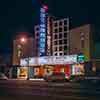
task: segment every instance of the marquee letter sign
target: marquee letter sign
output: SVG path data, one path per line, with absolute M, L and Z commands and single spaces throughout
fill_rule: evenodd
M 39 56 L 45 56 L 46 48 L 46 11 L 48 8 L 48 6 L 44 5 L 40 8 L 40 35 L 39 39 L 40 37 L 39 42 Z

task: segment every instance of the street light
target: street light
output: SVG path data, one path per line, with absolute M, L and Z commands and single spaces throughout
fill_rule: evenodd
M 21 43 L 25 43 L 26 41 L 26 37 L 25 39 L 24 37 L 20 39 Z

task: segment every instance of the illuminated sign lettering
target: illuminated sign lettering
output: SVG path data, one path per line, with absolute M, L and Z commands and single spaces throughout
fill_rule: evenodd
M 45 65 L 49 64 L 47 65 L 51 64 L 49 65 L 56 64 L 73 64 L 78 63 L 77 59 L 77 55 L 69 55 L 65 56 L 50 56 L 36 57 L 30 57 L 29 65 L 32 66 L 36 65 L 47 64 Z M 21 58 L 21 67 L 23 65 L 27 66 L 27 63 L 25 59 L 27 58 L 23 58 L 22 60 Z M 43 49 L 41 51 L 43 52 L 45 51 L 42 51 Z
M 49 8 L 45 5 L 43 5 L 40 9 L 40 33 L 39 46 L 39 56 L 45 56 L 46 48 L 46 10 Z
M 50 26 L 51 28 L 50 23 L 50 17 L 48 17 L 47 20 L 47 44 L 46 42 L 47 48 L 47 55 L 50 56 L 51 50 L 51 33 Z
M 79 54 L 77 57 L 77 61 L 80 63 L 84 63 L 85 59 L 85 55 L 83 54 Z

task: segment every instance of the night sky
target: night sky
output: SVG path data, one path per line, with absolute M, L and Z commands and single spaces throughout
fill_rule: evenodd
M 73 26 L 80 25 L 85 23 L 89 23 L 93 24 L 96 28 L 96 33 L 95 33 L 98 38 L 96 38 L 96 41 L 99 41 L 100 39 L 100 4 L 99 0 L 0 0 L 0 53 L 10 52 L 11 50 L 11 45 L 12 41 L 16 34 L 16 32 L 21 31 L 33 32 L 33 26 L 39 22 L 39 8 L 42 2 L 48 4 L 49 8 L 49 13 L 53 15 L 54 16 L 61 18 L 61 17 L 65 17 L 70 16 L 71 26 Z

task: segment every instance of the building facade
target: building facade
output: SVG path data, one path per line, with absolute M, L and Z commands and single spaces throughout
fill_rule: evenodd
M 85 56 L 85 61 L 90 61 L 92 59 L 93 49 L 93 43 L 92 39 L 93 41 L 92 36 L 91 25 L 90 24 L 86 24 L 86 25 L 81 26 L 70 30 L 70 54 L 76 54 L 83 53 Z
M 90 24 L 82 25 L 82 26 L 71 29 L 69 29 L 69 18 L 65 18 L 63 19 L 57 20 L 51 19 L 53 20 L 48 20 L 47 23 L 48 24 L 47 29 L 47 33 L 45 34 L 51 33 L 48 35 L 51 35 L 50 40 L 48 40 L 49 38 L 46 39 L 46 43 L 49 44 L 49 55 L 54 56 L 61 56 L 73 54 L 78 54 L 83 53 L 85 55 L 85 59 L 86 61 L 90 61 L 91 58 L 92 60 L 93 46 L 91 26 Z M 35 35 L 36 47 L 36 53 L 37 55 L 35 56 L 38 56 L 39 46 L 39 25 L 37 25 L 36 27 L 35 25 L 34 31 Z M 45 47 L 47 47 L 46 49 L 48 52 L 48 45 Z M 48 56 L 47 52 L 45 55 L 46 56 Z M 46 37 L 48 37 L 47 35 Z
M 65 19 L 55 20 L 53 21 L 53 25 L 52 30 L 53 28 L 52 41 L 52 51 L 53 51 L 52 55 L 55 56 L 59 56 L 68 55 L 69 53 L 69 47 L 70 43 L 69 45 L 70 40 L 69 33 L 69 18 L 63 18 Z
M 38 54 L 39 50 L 39 38 L 40 30 L 40 26 L 38 25 L 37 24 L 34 28 L 34 32 L 35 36 L 34 41 L 35 39 L 34 43 L 35 41 L 35 56 L 39 56 L 39 52 Z
M 47 25 L 46 32 L 46 52 L 45 57 L 46 55 L 48 56 L 52 55 L 56 56 L 63 55 L 61 56 L 69 54 L 69 43 L 70 39 L 69 34 L 69 18 L 66 18 L 58 20 L 54 20 L 51 16 L 47 16 L 47 20 L 46 27 Z M 35 47 L 36 52 L 36 56 L 39 56 L 39 46 L 40 30 L 40 25 L 36 25 L 34 28 L 35 37 L 35 41 L 36 49 Z
M 13 41 L 13 51 L 12 64 L 15 65 L 20 65 L 20 59 L 23 58 L 27 58 L 25 57 L 29 58 L 27 57 L 33 57 L 35 55 L 34 48 L 35 50 L 34 43 L 34 39 L 31 37 L 25 37 L 25 40 L 24 41 L 20 39 L 23 39 L 23 37 L 19 37 L 14 40 Z
M 31 37 L 27 37 L 21 40 L 19 39 L 21 38 L 16 38 L 13 42 L 13 65 L 21 65 L 20 67 L 16 67 L 17 78 L 23 78 L 27 79 L 32 78 L 43 78 L 46 76 L 50 75 L 55 72 L 56 73 L 63 73 L 67 76 L 72 75 L 84 75 L 84 55 L 85 57 L 85 61 L 90 61 L 93 52 L 92 51 L 92 38 L 91 25 L 87 24 L 76 28 L 70 29 L 69 26 L 69 18 L 55 19 L 47 14 L 48 6 L 46 5 L 42 5 L 40 8 L 40 23 L 34 27 L 34 31 L 35 35 L 34 39 Z
M 31 38 L 27 38 L 27 41 L 23 43 L 22 44 L 19 38 L 15 40 L 14 39 L 14 43 L 13 64 L 19 64 L 19 58 L 17 57 L 20 57 L 21 63 L 21 68 L 17 68 L 17 77 L 20 78 L 26 78 L 24 79 L 31 78 L 42 78 L 46 75 L 50 75 L 54 72 L 60 73 L 61 72 L 62 72 L 68 75 L 84 75 L 84 64 L 77 60 L 78 54 L 82 53 L 85 55 L 85 59 L 86 61 L 90 61 L 91 60 L 92 48 L 92 40 L 91 25 L 88 24 L 75 28 L 69 30 L 69 28 L 68 23 L 69 23 L 67 18 L 63 19 L 57 20 L 51 20 L 52 26 L 49 22 L 49 24 L 47 28 L 46 43 L 47 46 L 45 47 L 48 47 L 48 42 L 47 44 L 48 38 L 48 36 L 50 36 L 50 41 L 49 39 L 50 45 L 49 43 L 50 49 L 48 49 L 50 53 L 48 53 L 46 52 L 45 56 L 41 57 L 39 55 L 39 47 L 40 25 L 35 26 L 34 30 L 35 35 L 35 39 Z M 30 58 L 28 63 L 27 63 L 26 59 L 29 58 Z M 49 33 L 51 34 L 48 35 L 48 32 Z M 51 26 L 49 26 L 50 24 Z M 16 51 L 17 49 L 17 53 Z M 49 29 L 51 30 L 48 30 Z M 47 48 L 46 49 L 47 51 Z M 28 68 L 27 66 L 28 65 Z

